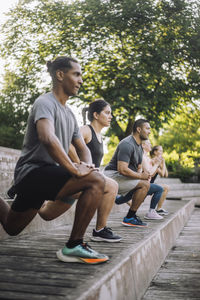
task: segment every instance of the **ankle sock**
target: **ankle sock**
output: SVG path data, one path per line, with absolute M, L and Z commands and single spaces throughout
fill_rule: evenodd
M 130 210 L 129 208 L 129 210 L 126 217 L 129 218 L 135 217 L 136 213 L 136 211 Z
M 82 244 L 83 243 L 83 239 L 79 239 L 77 240 L 70 240 L 66 243 L 66 247 L 69 248 L 73 248 L 77 246 L 78 245 Z
M 99 232 L 103 230 L 105 227 L 104 227 L 99 230 L 95 229 L 95 232 Z

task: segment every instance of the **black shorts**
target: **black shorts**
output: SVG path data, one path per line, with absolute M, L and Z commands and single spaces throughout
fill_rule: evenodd
M 16 196 L 14 201 L 11 207 L 14 211 L 21 212 L 25 211 L 31 208 L 36 209 L 40 209 L 45 200 L 55 200 L 55 198 L 61 189 L 65 184 L 72 176 L 72 175 L 68 173 L 66 169 L 60 166 L 52 165 L 45 166 L 36 168 L 28 173 L 15 187 L 16 191 Z

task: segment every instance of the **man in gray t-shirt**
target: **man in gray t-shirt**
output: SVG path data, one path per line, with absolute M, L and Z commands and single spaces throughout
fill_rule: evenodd
M 41 119 L 47 119 L 51 121 L 54 125 L 55 130 L 55 134 L 62 143 L 63 148 L 66 153 L 68 153 L 71 141 L 72 141 L 81 137 L 76 119 L 70 108 L 67 106 L 63 107 L 59 101 L 57 101 L 53 93 L 50 92 L 41 96 L 35 101 L 30 113 L 27 124 L 27 128 L 23 144 L 23 146 L 20 158 L 17 163 L 15 170 L 15 184 L 19 183 L 30 171 L 41 166 L 48 165 L 56 165 L 56 162 L 48 152 L 44 145 L 40 142 L 36 128 L 35 124 Z
M 45 199 L 52 200 L 47 202 L 56 203 L 57 210 L 67 203 L 61 202 L 78 193 L 79 197 L 76 208 L 75 219 L 70 237 L 65 247 L 56 252 L 57 256 L 61 261 L 68 262 L 75 262 L 93 264 L 101 263 L 108 260 L 108 256 L 99 253 L 95 251 L 85 243 L 83 243 L 83 237 L 88 225 L 100 204 L 104 194 L 104 177 L 93 167 L 91 155 L 81 136 L 80 135 L 76 120 L 72 112 L 66 104 L 70 96 L 76 96 L 82 83 L 82 77 L 80 64 L 74 59 L 64 56 L 57 58 L 52 62 L 47 63 L 48 70 L 52 78 L 53 86 L 52 92 L 46 94 L 39 97 L 34 103 L 28 119 L 27 127 L 22 150 L 21 155 L 15 169 L 15 186 L 16 196 L 11 207 L 0 197 L 0 222 L 7 233 L 11 235 L 16 235 L 22 231 L 30 222 L 38 212 L 43 218 L 47 220 L 51 219 L 51 210 L 48 205 L 43 210 L 43 215 L 40 211 Z M 72 143 L 80 157 L 80 161 L 87 162 L 78 164 L 71 161 L 68 155 L 69 144 Z M 68 204 L 68 208 L 72 205 Z
M 132 204 L 129 210 L 127 215 L 124 219 L 122 224 L 126 226 L 133 226 L 144 227 L 148 224 L 142 222 L 136 214 L 139 207 L 144 200 L 146 196 L 149 189 L 150 184 L 148 180 L 150 179 L 150 174 L 145 172 L 141 172 L 141 167 L 143 152 L 142 146 L 141 145 L 142 141 L 148 139 L 150 132 L 150 126 L 148 121 L 144 119 L 140 119 L 134 122 L 133 129 L 133 133 L 129 136 L 123 139 L 119 144 L 110 162 L 105 168 L 105 175 L 117 181 L 119 188 L 119 193 L 123 196 L 119 196 L 116 200 L 116 204 L 124 203 L 132 198 Z
M 118 169 L 118 161 L 123 161 L 128 163 L 128 168 L 135 172 L 138 172 L 138 165 L 141 165 L 142 162 L 143 150 L 142 146 L 136 142 L 135 138 L 131 135 L 122 140 L 117 147 L 117 148 L 111 160 L 107 166 L 106 166 L 105 170 L 113 170 L 117 171 Z

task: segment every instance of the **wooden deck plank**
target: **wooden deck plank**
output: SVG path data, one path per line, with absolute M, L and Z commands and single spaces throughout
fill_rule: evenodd
M 115 267 L 116 263 L 128 255 L 130 250 L 135 248 L 140 243 L 166 222 L 176 213 L 177 209 L 183 205 L 180 201 L 170 202 L 169 206 L 172 213 L 161 222 L 149 222 L 148 228 L 129 228 L 121 226 L 121 222 L 126 212 L 120 212 L 110 216 L 108 224 L 115 232 L 123 237 L 122 241 L 116 244 L 91 242 L 90 239 L 91 232 L 95 225 L 95 220 L 92 221 L 86 233 L 85 238 L 93 248 L 110 256 L 110 261 L 104 264 L 91 266 L 82 264 L 66 264 L 57 260 L 55 252 L 64 245 L 71 231 L 71 226 L 67 225 L 45 232 L 35 232 L 29 235 L 25 234 L 18 237 L 13 237 L 0 241 L 0 268 L 1 272 L 0 279 L 0 299 L 18 299 L 25 300 L 46 299 L 51 300 L 54 294 L 54 300 L 59 299 L 74 300 L 86 290 L 88 285 L 105 274 L 109 273 L 110 269 Z M 144 215 L 148 206 L 146 205 L 139 211 L 139 215 Z
M 182 231 L 173 248 L 170 252 L 162 266 L 144 295 L 143 300 L 177 299 L 200 299 L 200 284 L 199 286 L 200 278 L 200 218 L 200 209 L 196 208 L 193 213 L 189 221 Z

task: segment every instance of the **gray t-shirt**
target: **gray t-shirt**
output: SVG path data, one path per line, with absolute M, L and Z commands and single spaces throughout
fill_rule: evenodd
M 142 146 L 137 144 L 137 143 L 132 135 L 129 135 L 129 136 L 120 141 L 114 154 L 111 160 L 107 166 L 106 165 L 105 170 L 112 170 L 117 171 L 117 162 L 120 161 L 126 162 L 128 163 L 128 167 L 136 173 L 138 169 L 138 165 L 142 163 L 143 151 Z
M 54 123 L 55 133 L 62 145 L 66 153 L 68 153 L 70 145 L 73 139 L 80 138 L 80 133 L 78 125 L 75 117 L 71 109 L 67 106 L 63 106 L 54 96 L 52 92 L 39 96 L 34 103 L 28 118 L 27 124 L 26 133 L 24 138 L 22 151 L 19 159 L 16 165 L 14 177 L 15 179 L 15 184 L 19 183 L 23 177 L 27 175 L 29 172 L 35 168 L 46 165 L 55 165 L 57 164 L 49 154 L 43 144 L 39 141 L 37 132 L 36 127 L 36 122 L 40 119 L 48 119 Z

